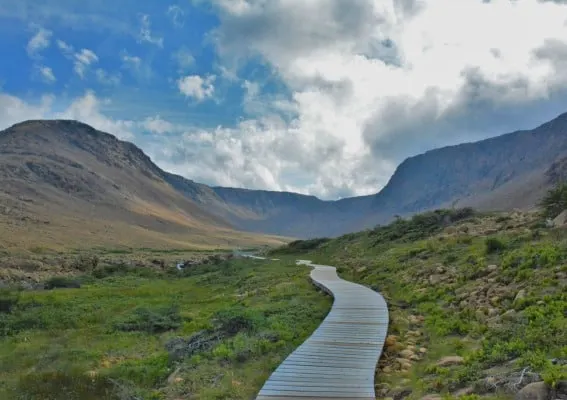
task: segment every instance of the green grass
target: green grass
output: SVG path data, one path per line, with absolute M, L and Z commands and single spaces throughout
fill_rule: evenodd
M 129 270 L 82 276 L 80 288 L 19 292 L 19 299 L 14 304 L 13 293 L 3 296 L 6 312 L 0 313 L 0 399 L 169 399 L 183 398 L 208 399 L 247 399 L 253 397 L 274 368 L 317 327 L 330 307 L 331 299 L 316 291 L 307 280 L 308 268 L 294 265 L 290 259 L 278 262 L 241 260 L 197 267 L 183 273 Z M 180 357 L 167 351 L 170 342 L 189 343 L 194 335 L 212 338 L 209 346 Z
M 470 212 L 439 211 L 405 220 L 398 220 L 387 226 L 318 243 L 308 251 L 296 254 L 321 264 L 336 265 L 342 278 L 362 283 L 381 292 L 388 302 L 391 314 L 389 333 L 398 336 L 403 343 L 410 328 L 422 331 L 416 346 L 428 347 L 427 355 L 420 361 L 416 362 L 408 374 L 377 374 L 377 382 L 392 387 L 411 387 L 413 399 L 429 393 L 449 394 L 459 389 L 474 385 L 489 374 L 491 368 L 503 368 L 507 374 L 528 367 L 551 384 L 567 378 L 567 366 L 551 365 L 551 358 L 567 360 L 567 290 L 564 277 L 567 270 L 567 230 L 530 229 L 528 223 L 518 222 L 516 228 L 506 228 L 512 218 L 495 215 L 480 215 Z M 465 358 L 465 364 L 448 368 L 434 367 L 437 360 L 446 355 L 459 355 Z M 410 327 L 406 319 L 412 314 L 426 317 L 422 326 Z M 524 291 L 524 298 L 514 300 L 520 290 Z M 273 253 L 292 253 L 288 247 Z M 508 316 L 500 316 L 508 310 L 512 310 Z M 302 248 L 301 243 L 295 243 L 295 248 Z M 488 265 L 497 265 L 493 272 Z

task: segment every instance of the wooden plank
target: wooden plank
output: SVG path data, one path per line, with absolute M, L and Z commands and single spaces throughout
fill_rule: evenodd
M 323 322 L 308 339 L 283 361 L 266 382 L 257 396 L 256 400 L 289 400 L 362 399 L 367 400 L 375 398 L 374 383 L 375 368 L 381 354 L 387 332 L 389 317 L 386 303 L 380 294 L 364 286 L 339 279 L 335 267 L 312 264 L 308 261 L 302 260 L 297 263 L 312 266 L 311 277 L 313 283 L 334 297 L 333 307 Z

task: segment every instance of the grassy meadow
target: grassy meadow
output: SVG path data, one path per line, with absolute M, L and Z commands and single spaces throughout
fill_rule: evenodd
M 191 267 L 183 271 L 145 267 L 106 265 L 104 261 L 89 270 L 70 277 L 61 276 L 47 280 L 56 289 L 16 291 L 4 288 L 0 295 L 0 399 L 181 399 L 252 399 L 274 368 L 317 327 L 330 307 L 332 299 L 315 290 L 308 280 L 308 268 L 294 265 L 292 258 L 281 261 L 232 260 Z

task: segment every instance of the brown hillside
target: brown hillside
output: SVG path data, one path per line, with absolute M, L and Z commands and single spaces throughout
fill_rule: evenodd
M 113 246 L 124 245 L 146 247 L 174 246 L 183 247 L 192 246 L 203 247 L 270 242 L 274 239 L 237 232 L 224 220 L 207 212 L 177 191 L 163 179 L 163 172 L 137 147 L 79 122 L 55 120 L 51 121 L 30 121 L 16 125 L 0 133 L 0 227 L 2 234 L 1 245 L 8 248 L 43 246 L 78 247 L 98 245 Z

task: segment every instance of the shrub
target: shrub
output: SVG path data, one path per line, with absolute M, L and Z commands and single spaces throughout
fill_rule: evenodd
M 179 328 L 181 324 L 181 319 L 177 305 L 168 307 L 156 309 L 140 308 L 135 309 L 132 314 L 122 321 L 115 322 L 114 327 L 116 330 L 125 331 L 139 331 L 153 334 L 156 333 L 160 333 Z
M 550 218 L 554 218 L 562 212 L 562 211 L 567 209 L 567 183 L 564 182 L 560 183 L 554 188 L 548 191 L 539 204 L 542 209 L 543 217 Z
M 45 399 L 56 400 L 79 399 L 89 400 L 102 399 L 117 400 L 121 399 L 116 394 L 114 383 L 106 377 L 95 375 L 91 377 L 81 370 L 72 370 L 70 371 L 60 371 L 34 372 L 22 375 L 17 385 L 17 397 L 13 398 L 24 399 Z
M 80 282 L 74 279 L 66 277 L 52 277 L 45 282 L 44 287 L 45 289 L 50 290 L 57 288 L 80 288 L 81 286 Z
M 82 271 L 86 271 L 91 270 L 97 267 L 99 263 L 99 259 L 97 255 L 88 256 L 82 255 L 77 258 L 71 263 L 71 267 L 78 270 Z
M 305 253 L 312 250 L 315 250 L 320 247 L 332 239 L 326 238 L 314 238 L 316 239 L 302 240 L 297 240 L 290 243 L 284 246 L 274 250 L 269 253 L 272 254 L 290 254 Z
M 20 299 L 20 291 L 15 289 L 7 288 L 0 288 L 0 313 L 11 313 L 14 308 L 18 303 Z
M 213 319 L 213 323 L 216 325 L 216 329 L 229 336 L 233 336 L 242 331 L 249 332 L 253 332 L 258 328 L 262 321 L 263 315 L 239 307 L 226 310 L 223 310 L 216 313 Z
M 489 237 L 485 239 L 485 250 L 486 254 L 491 254 L 499 252 L 505 249 L 506 247 L 505 243 L 500 239 L 495 237 Z

